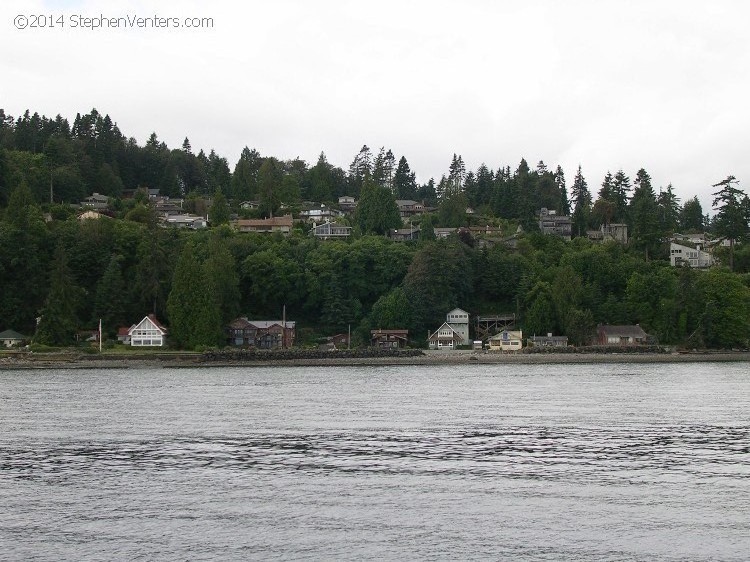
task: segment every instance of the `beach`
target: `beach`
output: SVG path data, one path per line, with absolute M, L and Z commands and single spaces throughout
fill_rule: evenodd
M 750 351 L 707 351 L 648 353 L 629 352 L 613 353 L 569 352 L 513 353 L 467 350 L 411 350 L 411 354 L 374 356 L 357 356 L 356 350 L 337 352 L 297 353 L 292 357 L 267 353 L 248 359 L 242 359 L 232 355 L 226 356 L 186 352 L 176 353 L 138 353 L 120 354 L 116 353 L 88 354 L 71 352 L 65 353 L 23 353 L 7 354 L 0 358 L 0 370 L 19 369 L 78 369 L 87 368 L 110 369 L 173 367 L 206 367 L 245 366 L 250 367 L 287 366 L 430 365 L 510 364 L 593 364 L 622 363 L 687 363 L 710 362 L 750 362 Z

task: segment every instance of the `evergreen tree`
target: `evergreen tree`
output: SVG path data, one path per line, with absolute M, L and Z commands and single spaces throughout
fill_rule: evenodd
M 579 165 L 573 184 L 571 191 L 571 197 L 573 202 L 574 208 L 572 219 L 573 231 L 579 236 L 585 235 L 588 225 L 591 212 L 591 196 L 586 181 L 582 174 L 581 166 Z
M 615 175 L 612 181 L 613 202 L 615 205 L 615 218 L 616 222 L 627 222 L 627 215 L 629 195 L 632 188 L 629 177 L 620 169 Z
M 415 174 L 411 170 L 406 159 L 403 155 L 399 161 L 393 179 L 393 191 L 397 199 L 403 199 L 412 200 L 418 197 L 417 190 L 417 186 Z
M 704 217 L 702 207 L 696 195 L 695 197 L 685 202 L 680 211 L 679 220 L 680 229 L 687 232 L 693 231 L 698 232 L 702 232 L 705 230 Z
M 78 304 L 79 290 L 75 285 L 68 266 L 67 256 L 62 244 L 58 244 L 51 267 L 49 292 L 43 308 L 42 308 L 35 338 L 36 342 L 46 345 L 70 345 L 74 344 L 78 321 L 76 310 Z
M 126 287 L 121 268 L 122 257 L 118 255 L 113 255 L 97 286 L 94 310 L 94 318 L 102 321 L 102 332 L 111 336 L 115 336 L 118 327 L 126 324 Z
M 214 294 L 215 285 L 212 276 L 206 273 L 194 255 L 195 250 L 192 244 L 188 242 L 183 249 L 176 265 L 170 293 L 167 302 L 167 309 L 169 317 L 170 335 L 178 346 L 185 349 L 194 349 L 200 346 L 212 346 L 219 345 L 222 339 L 220 310 L 216 305 Z
M 366 178 L 372 177 L 373 169 L 373 163 L 371 151 L 367 145 L 363 146 L 350 165 L 348 177 L 349 185 L 349 194 L 355 197 L 359 196 Z
M 463 192 L 464 186 L 464 181 L 466 177 L 466 170 L 465 165 L 461 156 L 454 153 L 449 169 L 449 175 L 447 179 L 447 187 L 443 191 L 442 199 L 449 198 Z
M 748 233 L 750 217 L 748 211 L 745 194 L 735 186 L 739 183 L 735 177 L 730 175 L 724 180 L 712 186 L 722 188 L 714 194 L 713 208 L 718 211 L 714 221 L 714 228 L 716 233 L 730 240 L 730 270 L 734 271 L 734 250 L 735 242 L 744 240 Z
M 229 223 L 230 213 L 226 198 L 222 193 L 221 189 L 217 189 L 214 194 L 212 203 L 208 215 L 211 226 L 217 226 Z
M 632 241 L 636 248 L 645 251 L 647 259 L 658 252 L 661 240 L 661 233 L 659 227 L 659 210 L 649 174 L 641 167 L 636 175 L 634 191 L 630 206 L 630 214 L 632 221 Z
M 680 217 L 680 211 L 679 200 L 674 193 L 672 184 L 669 184 L 665 190 L 660 192 L 657 198 L 659 209 L 660 230 L 664 235 L 673 233 L 678 229 Z
M 209 256 L 204 264 L 205 274 L 210 280 L 213 287 L 214 307 L 219 310 L 221 326 L 225 326 L 239 314 L 239 307 L 241 296 L 239 285 L 239 276 L 235 259 L 229 250 L 227 242 L 223 237 L 214 235 L 211 239 L 209 245 Z
M 283 166 L 275 157 L 269 157 L 264 159 L 258 174 L 258 182 L 260 206 L 260 210 L 263 215 L 267 217 L 273 217 L 279 210 L 281 203 L 280 193 L 283 180 Z
M 554 177 L 555 184 L 559 193 L 560 201 L 557 211 L 564 216 L 570 216 L 570 206 L 564 173 L 560 165 L 558 165 L 555 172 Z
M 389 230 L 401 227 L 403 223 L 393 194 L 387 188 L 376 186 L 368 175 L 362 187 L 361 197 L 356 210 L 355 219 L 362 233 L 387 234 Z
M 262 159 L 260 154 L 257 150 L 244 147 L 241 153 L 239 160 L 235 166 L 231 181 L 232 189 L 232 196 L 239 201 L 252 200 L 257 196 L 258 173 L 262 164 Z

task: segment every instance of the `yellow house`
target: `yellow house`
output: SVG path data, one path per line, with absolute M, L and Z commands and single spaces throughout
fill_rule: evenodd
M 503 330 L 503 331 L 489 338 L 489 347 L 490 351 L 515 352 L 521 351 L 523 335 L 521 330 L 514 331 L 508 330 Z

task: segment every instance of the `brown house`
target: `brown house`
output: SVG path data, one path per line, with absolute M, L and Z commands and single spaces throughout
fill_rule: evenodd
M 292 321 L 267 321 L 249 320 L 244 316 L 231 321 L 227 328 L 227 339 L 229 344 L 235 346 L 254 347 L 262 349 L 288 348 L 294 346 L 296 322 Z
M 370 343 L 372 347 L 387 348 L 405 348 L 408 341 L 408 330 L 402 330 L 398 329 L 390 330 L 384 330 L 378 329 L 376 330 L 371 330 L 371 338 Z
M 600 345 L 620 345 L 624 346 L 631 345 L 643 345 L 647 343 L 648 336 L 644 330 L 638 325 L 599 325 L 597 329 L 597 343 Z
M 276 232 L 287 235 L 292 231 L 293 221 L 292 215 L 285 215 L 280 217 L 274 217 L 266 219 L 240 219 L 233 222 L 233 226 L 240 232 L 249 232 L 272 233 Z

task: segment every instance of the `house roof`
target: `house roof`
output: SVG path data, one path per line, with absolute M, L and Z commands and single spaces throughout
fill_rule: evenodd
M 608 336 L 639 338 L 643 338 L 647 337 L 646 332 L 638 325 L 603 325 L 598 328 L 601 330 Z
M 436 331 L 429 336 L 428 341 L 448 340 L 457 341 L 462 341 L 463 339 L 459 333 L 447 322 L 444 322 Z M 452 333 L 450 336 L 440 335 L 440 331 L 445 327 L 448 327 Z
M 489 338 L 490 341 L 499 341 L 522 340 L 522 331 L 503 330 L 499 333 Z
M 11 329 L 8 329 L 0 333 L 0 340 L 23 340 L 27 339 L 27 337 Z
M 281 326 L 285 323 L 281 320 L 273 320 L 269 321 L 263 320 L 250 320 L 245 317 L 238 317 L 229 323 L 229 328 L 244 328 L 253 327 L 257 329 L 267 329 L 275 325 Z M 286 327 L 289 329 L 293 329 L 296 325 L 296 321 L 290 321 L 286 320 Z
M 286 226 L 291 227 L 293 224 L 293 219 L 291 215 L 286 215 L 279 217 L 275 217 L 264 219 L 241 219 L 236 222 L 238 227 L 268 226 Z
M 150 314 L 145 316 L 141 321 L 135 324 L 128 329 L 128 335 L 131 335 L 133 331 L 147 321 L 160 331 L 164 336 L 167 332 L 167 329 L 158 321 L 154 314 Z

